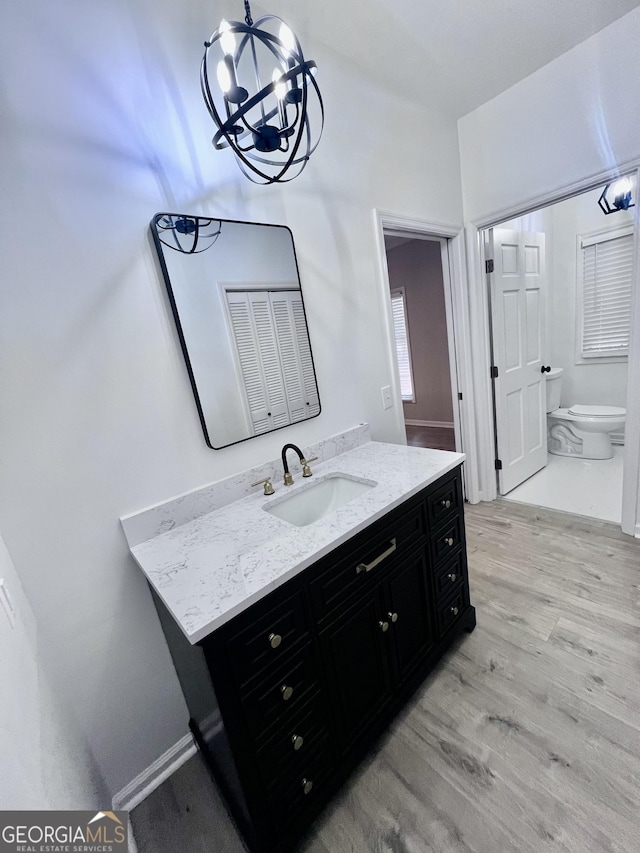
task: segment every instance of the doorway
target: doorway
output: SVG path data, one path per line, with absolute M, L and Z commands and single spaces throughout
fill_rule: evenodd
M 602 187 L 572 197 L 486 230 L 482 235 L 485 252 L 489 307 L 497 480 L 499 495 L 506 499 L 621 523 L 624 433 L 626 416 L 627 370 L 634 259 L 634 219 L 632 211 L 619 210 L 609 217 L 597 204 Z
M 448 272 L 446 239 L 384 229 L 384 240 L 395 347 L 407 444 L 412 446 L 453 451 L 460 445 L 456 441 L 457 377 L 455 367 L 455 354 L 449 338 L 450 318 L 447 308 L 447 291 L 445 276 Z

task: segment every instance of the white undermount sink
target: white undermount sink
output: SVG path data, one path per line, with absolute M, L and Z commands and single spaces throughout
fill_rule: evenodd
M 313 483 L 298 490 L 293 494 L 264 506 L 266 511 L 296 526 L 306 526 L 319 520 L 370 490 L 378 483 L 372 481 L 357 479 L 345 474 L 336 473 L 323 476 Z

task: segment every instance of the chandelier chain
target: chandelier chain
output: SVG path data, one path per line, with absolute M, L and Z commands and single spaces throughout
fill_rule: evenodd
M 249 0 L 244 0 L 245 13 L 245 21 L 248 27 L 253 26 L 253 21 L 250 9 Z

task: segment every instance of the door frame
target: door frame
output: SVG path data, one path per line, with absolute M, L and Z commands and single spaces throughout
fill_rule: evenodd
M 483 500 L 494 500 L 497 496 L 497 483 L 494 465 L 495 425 L 492 406 L 492 384 L 490 374 L 490 336 L 487 274 L 484 272 L 486 255 L 482 232 L 507 221 L 600 187 L 624 174 L 636 173 L 636 194 L 640 185 L 640 159 L 636 159 L 538 196 L 530 198 L 517 205 L 503 209 L 465 225 L 468 267 L 470 337 L 476 408 L 474 421 L 476 427 L 478 488 Z M 632 392 L 640 386 L 640 204 L 635 202 L 634 267 L 627 388 L 625 437 L 623 471 L 622 532 L 640 538 L 640 521 L 638 517 L 640 485 L 640 394 Z
M 385 334 L 384 345 L 392 379 L 391 385 L 397 429 L 404 433 L 405 428 L 393 329 L 388 267 L 384 239 L 385 232 L 393 232 L 409 238 L 437 240 L 441 245 L 445 303 L 456 448 L 466 454 L 465 473 L 465 485 L 466 499 L 471 503 L 477 503 L 482 499 L 478 487 L 478 474 L 474 394 L 470 340 L 470 324 L 467 297 L 467 251 L 463 226 L 428 221 L 374 208 L 374 224 L 378 253 L 378 287 Z M 464 399 L 459 400 L 460 391 Z

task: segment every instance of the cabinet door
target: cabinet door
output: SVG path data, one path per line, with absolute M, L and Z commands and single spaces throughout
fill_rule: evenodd
M 383 706 L 390 693 L 390 669 L 388 661 L 389 624 L 381 619 L 383 606 L 379 593 L 374 590 L 349 609 L 331 625 L 324 630 L 320 637 L 323 662 L 327 670 L 331 700 L 341 746 L 346 751 Z
M 434 636 L 429 597 L 428 569 L 427 556 L 424 550 L 418 550 L 405 559 L 401 565 L 385 583 L 385 601 L 387 606 L 384 617 L 390 624 L 389 634 L 395 653 L 398 680 L 401 680 L 408 676 L 430 647 Z

